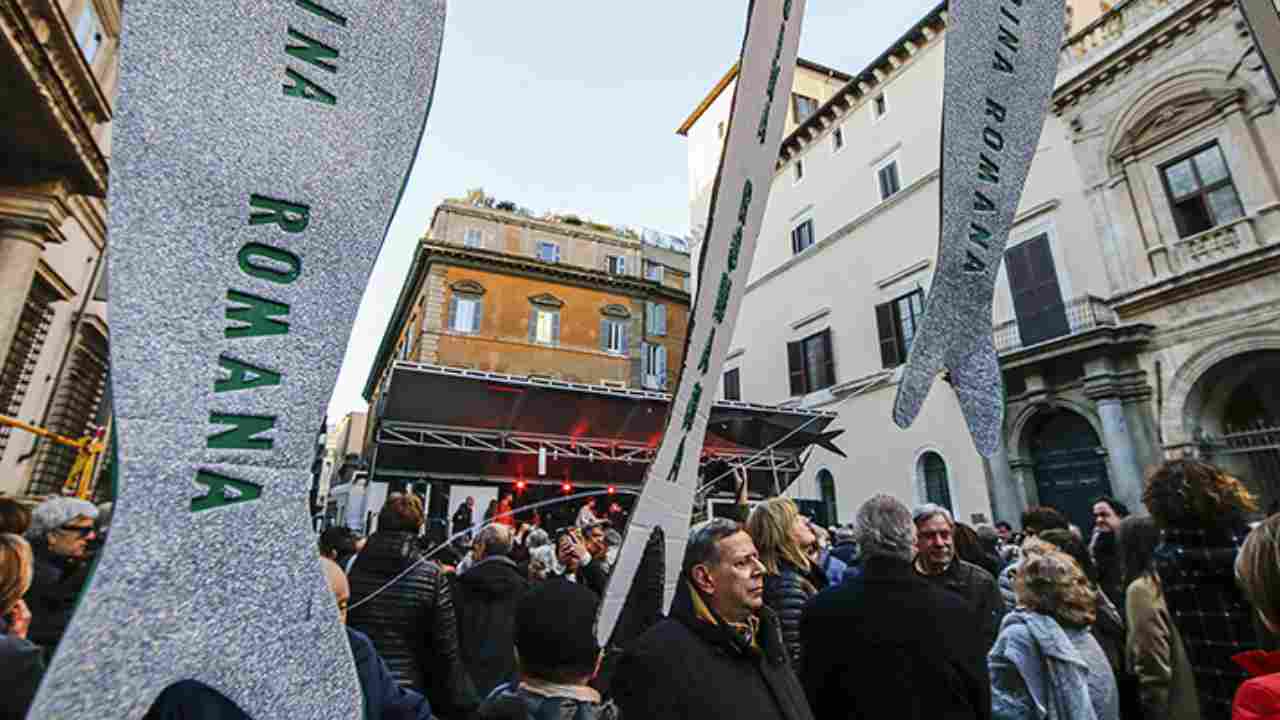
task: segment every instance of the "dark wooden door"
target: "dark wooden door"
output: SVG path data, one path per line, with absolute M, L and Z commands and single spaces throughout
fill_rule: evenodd
M 1070 411 L 1058 411 L 1045 418 L 1037 428 L 1031 444 L 1034 471 L 1040 504 L 1050 506 L 1062 512 L 1088 536 L 1093 524 L 1092 515 L 1092 501 L 1102 495 L 1109 495 L 1111 491 L 1107 467 L 1107 455 L 1092 427 L 1084 417 Z
M 1043 234 L 1009 249 L 1006 253 L 1005 264 L 1023 347 L 1068 334 L 1070 330 L 1059 282 L 1047 235 Z

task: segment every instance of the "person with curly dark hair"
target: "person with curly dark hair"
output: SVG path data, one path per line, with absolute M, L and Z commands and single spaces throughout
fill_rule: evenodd
M 1166 460 L 1149 478 L 1142 498 L 1164 536 L 1155 554 L 1155 569 L 1171 616 L 1180 633 L 1194 674 L 1203 720 L 1228 720 L 1234 695 L 1248 675 L 1231 660 L 1236 653 L 1258 649 L 1259 642 L 1249 602 L 1235 581 L 1235 565 L 1238 552 L 1248 533 L 1247 515 L 1257 510 L 1256 501 L 1241 482 L 1215 466 L 1196 459 Z

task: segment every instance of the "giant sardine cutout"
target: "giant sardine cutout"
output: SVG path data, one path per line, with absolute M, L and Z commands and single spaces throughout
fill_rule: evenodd
M 941 164 L 941 224 L 938 257 L 921 326 L 914 339 L 894 407 L 894 421 L 905 428 L 916 419 L 937 376 L 946 370 L 978 452 L 989 457 L 1000 448 L 1004 413 L 1003 385 L 992 336 L 992 304 L 996 279 L 1027 175 L 1039 141 L 1054 84 L 1065 23 L 1065 0 L 953 0 L 949 5 L 950 21 L 945 38 L 946 47 Z
M 319 563 L 307 505 L 316 434 L 340 366 L 357 308 L 419 145 L 432 95 L 444 27 L 445 0 L 235 0 L 212 3 L 148 0 L 126 3 L 109 198 L 111 357 L 117 455 L 112 468 L 118 495 L 108 541 L 30 712 L 31 719 L 141 718 L 160 692 L 176 681 L 194 679 L 224 695 L 255 719 L 354 720 L 365 712 L 348 640 Z
M 697 294 L 679 380 L 657 456 L 648 469 L 643 490 L 634 510 L 598 616 L 597 633 L 602 645 L 610 642 L 652 533 L 661 528 L 666 543 L 662 609 L 669 607 L 678 583 L 689 530 L 707 422 L 743 296 L 778 157 L 791 90 L 805 0 L 754 0 L 749 6 L 747 28 L 738 67 L 727 138 L 714 188 L 698 273 Z

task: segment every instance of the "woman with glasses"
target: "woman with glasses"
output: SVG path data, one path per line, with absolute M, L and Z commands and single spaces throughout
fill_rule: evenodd
M 45 668 L 40 648 L 26 639 L 32 615 L 23 599 L 31 585 L 33 574 L 33 556 L 29 545 L 20 535 L 0 534 L 0 668 L 4 669 L 6 689 L 0 693 L 0 720 L 19 719 L 25 717 Z
M 98 510 L 92 503 L 75 498 L 53 497 L 35 507 L 26 536 L 31 545 L 34 558 L 34 578 L 27 600 L 33 616 L 29 636 L 32 642 L 42 646 L 50 658 L 70 620 L 78 597 L 87 579 L 90 542 L 95 539 Z

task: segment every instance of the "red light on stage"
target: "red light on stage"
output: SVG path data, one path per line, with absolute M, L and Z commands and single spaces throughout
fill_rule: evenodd
M 612 485 L 609 485 L 607 489 L 607 493 L 611 495 L 612 495 L 616 493 L 616 487 Z
M 527 486 L 526 481 L 520 480 L 515 483 L 515 488 L 518 492 L 522 492 L 526 490 Z
M 568 493 L 572 492 L 573 487 L 570 482 L 566 481 L 567 482 L 562 483 L 561 487 L 564 493 Z

